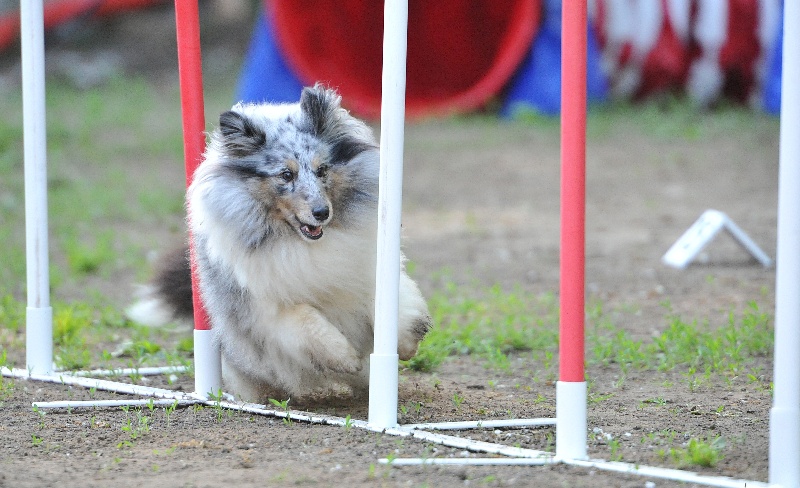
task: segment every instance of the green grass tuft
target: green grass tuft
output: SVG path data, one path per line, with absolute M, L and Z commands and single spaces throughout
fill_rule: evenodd
M 435 371 L 450 355 L 470 355 L 482 358 L 488 367 L 499 370 L 508 370 L 511 365 L 509 353 L 531 352 L 546 371 L 554 366 L 558 349 L 558 303 L 552 294 L 536 296 L 518 288 L 506 292 L 498 286 L 476 291 L 447 281 L 428 301 L 433 321 L 432 329 L 421 343 L 416 357 L 403 364 L 410 369 L 425 372 Z M 699 386 L 704 378 L 696 376 L 697 371 L 704 372 L 706 380 L 711 373 L 738 374 L 746 370 L 754 358 L 768 356 L 772 350 L 774 332 L 769 314 L 761 311 L 755 302 L 751 302 L 741 315 L 730 313 L 726 324 L 713 326 L 706 321 L 686 321 L 674 314 L 669 315 L 664 330 L 649 342 L 632 339 L 629 332 L 614 324 L 604 312 L 600 302 L 591 302 L 587 311 L 588 320 L 587 335 L 587 363 L 619 367 L 623 374 L 630 370 L 678 370 L 686 372 L 693 386 Z
M 553 295 L 535 296 L 519 288 L 506 293 L 498 285 L 477 293 L 449 282 L 444 284 L 442 291 L 433 294 L 428 302 L 433 322 L 432 328 L 420 345 L 417 356 L 403 364 L 414 370 L 428 372 L 433 371 L 450 355 L 475 355 L 485 360 L 488 367 L 499 369 L 509 369 L 508 353 L 523 351 L 543 351 L 557 347 L 557 312 Z
M 25 305 L 23 302 L 16 300 L 11 294 L 7 294 L 0 297 L 0 325 L 5 329 L 12 332 L 19 332 L 25 324 Z
M 704 467 L 714 467 L 718 462 L 724 458 L 722 451 L 725 447 L 726 443 L 724 438 L 719 436 L 713 437 L 710 436 L 704 439 L 698 438 L 691 438 L 683 448 L 670 448 L 669 454 L 675 464 L 679 467 L 699 466 Z

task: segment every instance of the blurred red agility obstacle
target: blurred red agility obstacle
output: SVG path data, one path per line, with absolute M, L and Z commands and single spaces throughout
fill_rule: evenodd
M 469 0 L 441 0 L 436 2 L 410 0 L 408 4 L 408 22 L 406 116 L 412 118 L 464 112 L 481 107 L 498 94 L 511 78 L 529 51 L 541 21 L 541 0 L 520 0 L 497 2 L 476 2 Z M 383 27 L 381 21 L 384 3 L 367 0 L 318 0 L 312 3 L 299 0 L 276 0 L 265 3 L 267 30 L 259 42 L 276 44 L 272 49 L 279 59 L 271 62 L 285 62 L 301 84 L 310 85 L 318 81 L 327 82 L 338 90 L 351 109 L 362 116 L 376 118 L 380 116 Z M 250 87 L 245 93 L 271 93 L 270 87 Z M 274 71 L 276 65 L 264 70 L 270 77 L 277 76 Z M 262 78 L 254 78 L 251 83 L 268 83 Z M 259 56 L 270 55 L 260 51 Z

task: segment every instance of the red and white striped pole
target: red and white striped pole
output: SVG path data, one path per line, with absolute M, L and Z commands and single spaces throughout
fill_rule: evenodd
M 587 10 L 587 0 L 572 0 L 562 3 L 561 104 L 561 204 L 559 378 L 557 385 L 556 423 L 556 457 L 563 459 L 585 459 L 587 455 L 587 392 L 584 374 L 585 254 L 585 189 Z
M 205 130 L 204 109 L 198 2 L 194 0 L 175 0 L 176 26 L 181 100 L 183 127 L 186 182 L 187 188 L 191 183 L 194 173 L 201 161 L 205 145 Z M 221 365 L 219 350 L 213 346 L 210 324 L 200 297 L 196 270 L 194 246 L 190 235 L 190 254 L 192 274 L 192 288 L 195 326 L 194 335 L 195 393 L 206 396 L 210 393 L 217 394 L 221 389 Z

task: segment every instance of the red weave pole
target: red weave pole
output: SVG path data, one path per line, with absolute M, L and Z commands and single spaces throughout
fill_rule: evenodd
M 562 18 L 561 141 L 561 230 L 560 253 L 560 311 L 559 368 L 560 380 L 566 382 L 585 382 L 584 367 L 585 261 L 585 189 L 586 101 L 587 19 L 587 0 L 569 0 L 562 3 Z
M 175 0 L 176 25 L 180 87 L 183 126 L 186 181 L 187 188 L 192 180 L 195 171 L 201 161 L 205 145 L 205 128 L 201 55 L 198 2 L 194 0 Z M 195 329 L 202 330 L 210 329 L 208 318 L 200 297 L 193 240 L 190 235 L 190 255 L 192 274 L 192 286 Z

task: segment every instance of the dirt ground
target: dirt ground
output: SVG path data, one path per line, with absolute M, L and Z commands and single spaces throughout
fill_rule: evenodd
M 562 465 L 539 467 L 388 467 L 377 462 L 384 457 L 476 457 L 466 451 L 344 427 L 317 425 L 205 408 L 106 410 L 35 413 L 30 402 L 65 399 L 114 398 L 111 394 L 14 379 L 11 399 L 0 399 L 0 487 L 136 486 L 159 483 L 164 486 L 485 486 L 688 486 L 675 482 Z M 698 262 L 684 270 L 669 269 L 659 261 L 671 244 L 709 207 L 725 212 L 774 258 L 776 235 L 778 124 L 758 122 L 749 131 L 699 114 L 696 119 L 640 125 L 642 118 L 610 126 L 595 118 L 590 130 L 587 153 L 586 296 L 600 302 L 620 327 L 645 340 L 665 328 L 665 301 L 679 315 L 719 323 L 754 300 L 767 312 L 774 307 L 774 270 L 762 268 L 724 234 L 706 247 Z M 406 253 L 415 264 L 415 273 L 426 295 L 435 292 L 443 269 L 455 283 L 522 287 L 537 294 L 557 292 L 559 284 L 559 145 L 557 124 L 490 124 L 468 119 L 462 122 L 430 122 L 407 126 L 403 227 Z M 762 374 L 755 381 L 745 376 L 690 385 L 684 372 L 631 371 L 622 379 L 618 367 L 591 365 L 586 370 L 592 386 L 588 423 L 589 457 L 669 467 L 675 463 L 658 455 L 666 440 L 649 434 L 674 430 L 688 437 L 721 436 L 726 439 L 723 458 L 714 468 L 690 468 L 704 473 L 766 482 L 772 362 L 764 358 L 751 369 Z M 401 371 L 400 422 L 554 417 L 555 385 L 531 372 L 539 366 L 520 354 L 507 372 L 488 369 L 477 359 L 452 357 L 434 375 Z M 104 23 L 114 34 L 97 51 L 112 52 L 111 46 L 126 45 L 126 35 L 170 44 L 174 35 L 169 10 L 155 10 Z M 534 449 L 553 450 L 553 428 L 463 431 L 452 435 Z M 366 403 L 338 398 L 323 404 L 293 405 L 299 409 L 366 420 Z M 210 37 L 219 43 L 208 50 L 228 54 L 244 49 L 250 26 L 222 42 L 220 30 L 234 31 L 223 23 Z M 157 60 L 135 57 L 129 48 L 120 58 L 124 68 L 164 77 Z M 176 386 L 192 391 L 192 379 L 180 377 Z M 74 49 L 68 41 L 55 40 L 58 49 Z M 82 41 L 80 50 L 92 52 L 91 39 Z M 147 383 L 155 387 L 164 380 L 156 376 Z M 452 400 L 456 393 L 465 400 L 457 406 Z

